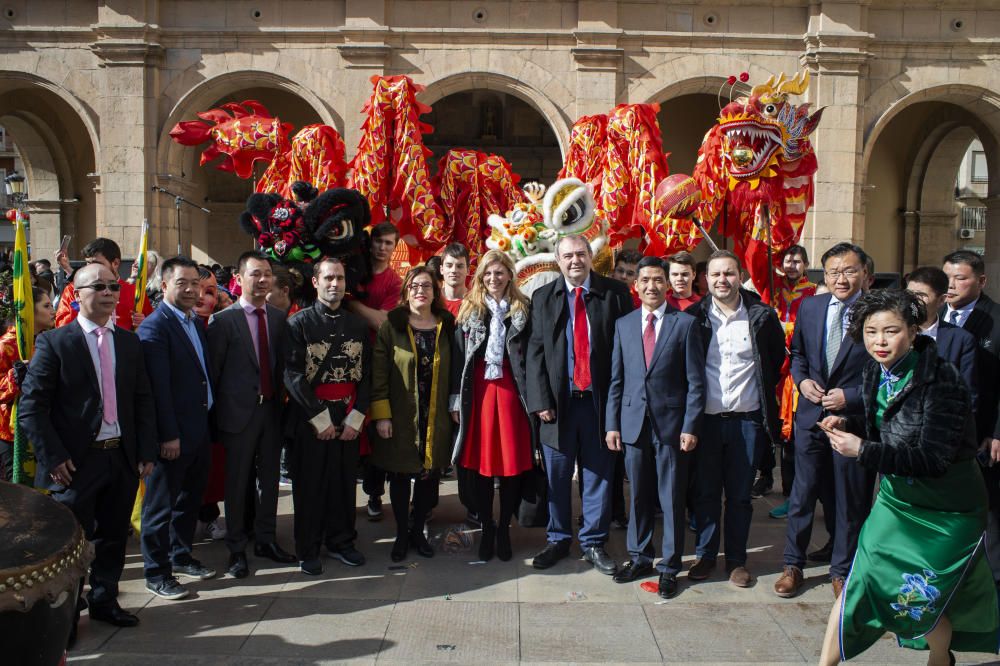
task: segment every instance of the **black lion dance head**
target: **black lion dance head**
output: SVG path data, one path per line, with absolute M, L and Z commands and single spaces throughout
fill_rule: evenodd
M 303 213 L 304 225 L 321 256 L 337 257 L 343 262 L 347 276 L 347 288 L 352 295 L 359 296 L 359 291 L 371 278 L 370 237 L 365 228 L 370 222 L 371 216 L 367 199 L 356 190 L 344 188 L 335 188 L 322 193 L 310 201 Z
M 297 204 L 274 193 L 257 193 L 250 196 L 246 204 L 246 210 L 242 213 L 239 221 L 242 229 L 254 238 L 263 251 L 276 261 L 282 263 L 311 263 L 323 255 L 315 244 L 304 223 L 304 215 Z

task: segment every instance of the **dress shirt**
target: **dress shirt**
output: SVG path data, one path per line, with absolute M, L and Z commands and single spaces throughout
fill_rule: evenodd
M 651 311 L 644 305 L 641 306 L 642 312 L 640 331 L 640 336 L 646 329 L 648 317 L 651 312 L 655 315 L 654 326 L 655 338 L 657 341 L 662 327 L 663 318 L 667 305 L 666 301 L 659 307 L 655 311 Z
M 919 331 L 919 333 L 927 336 L 932 338 L 936 340 L 940 326 L 940 317 L 936 317 L 933 324 L 926 328 Z
M 573 384 L 574 370 L 575 366 L 574 343 L 575 300 L 576 296 L 575 287 L 565 280 L 565 287 L 567 291 L 567 306 L 569 314 L 565 331 L 567 342 L 567 361 L 568 379 L 570 386 L 570 391 L 576 388 Z M 585 300 L 589 292 L 591 280 L 589 276 L 581 286 L 583 290 L 582 295 Z M 592 342 L 592 337 L 589 325 L 589 316 L 588 318 L 588 342 Z
M 195 320 L 196 316 L 193 312 L 185 313 L 164 299 L 161 303 L 170 310 L 178 319 L 184 331 L 194 348 L 204 374 L 207 388 L 207 408 L 211 409 L 213 405 L 214 399 L 205 361 L 204 351 L 199 337 L 195 327 L 201 324 L 196 324 Z
M 846 336 L 849 327 L 850 319 L 849 314 L 851 309 L 854 304 L 860 297 L 862 293 L 859 289 L 853 296 L 842 302 L 844 307 L 841 311 L 841 321 L 842 337 Z M 833 324 L 834 308 L 839 301 L 836 297 L 831 295 L 827 313 L 826 324 L 824 331 L 824 336 Z M 824 339 L 824 348 L 825 346 L 825 337 Z
M 257 308 L 251 304 L 241 295 L 239 299 L 239 303 L 245 314 L 247 323 L 251 334 L 253 345 L 255 355 L 259 356 L 258 322 L 256 312 Z M 265 325 L 268 335 L 269 349 L 272 349 L 269 327 L 266 314 L 267 310 L 266 303 L 260 307 L 265 311 Z
M 949 303 L 946 307 L 945 321 L 963 328 L 979 299 L 978 298 L 959 308 L 953 308 Z M 957 321 L 952 320 L 953 312 L 959 312 L 959 317 Z
M 718 306 L 714 299 L 708 310 L 708 317 L 713 329 L 706 359 L 706 414 L 717 414 L 729 412 L 750 412 L 760 409 L 760 398 L 756 378 L 756 365 L 754 359 L 748 313 L 740 297 L 738 308 L 728 317 Z
M 76 320 L 82 328 L 94 368 L 103 401 L 104 389 L 101 379 L 101 368 L 97 337 L 94 331 L 101 326 L 88 319 L 81 314 L 77 316 Z M 97 435 L 96 439 L 100 441 L 121 436 L 120 423 L 109 424 L 105 423 L 102 418 L 100 429 Z M 113 364 L 116 366 L 116 360 L 114 338 L 114 325 L 109 318 L 109 323 L 103 327 L 107 329 L 106 338 Z M 116 374 L 116 367 L 111 370 Z

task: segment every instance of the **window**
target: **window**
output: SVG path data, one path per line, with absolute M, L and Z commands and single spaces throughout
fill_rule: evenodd
M 977 183 L 984 183 L 988 181 L 988 172 L 985 154 L 983 151 L 973 151 L 971 163 L 971 181 Z

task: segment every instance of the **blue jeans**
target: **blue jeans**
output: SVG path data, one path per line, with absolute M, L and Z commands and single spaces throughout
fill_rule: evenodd
M 745 565 L 747 557 L 746 551 L 752 515 L 751 491 L 757 466 L 767 440 L 760 411 L 726 415 L 704 415 L 702 435 L 694 452 L 695 480 L 693 505 L 697 535 L 696 556 L 714 562 L 719 551 L 722 517 L 722 493 L 726 496 L 724 529 L 725 539 L 725 560 L 730 567 Z

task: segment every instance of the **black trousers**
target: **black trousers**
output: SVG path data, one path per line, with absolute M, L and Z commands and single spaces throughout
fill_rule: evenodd
M 193 453 L 184 454 L 173 460 L 159 459 L 147 481 L 146 493 L 143 504 L 141 542 L 146 580 L 157 584 L 172 575 L 172 565 L 190 563 L 195 529 L 202 498 L 207 484 L 211 458 L 210 443 L 206 441 L 200 444 Z
M 317 558 L 323 542 L 332 552 L 353 543 L 357 535 L 355 528 L 356 512 L 356 472 L 359 460 L 359 439 L 351 441 L 317 439 L 311 426 L 299 427 L 298 437 L 289 460 L 290 470 L 294 475 L 293 491 L 295 548 L 298 558 L 303 561 Z
M 366 456 L 362 463 L 362 489 L 365 494 L 373 498 L 381 499 L 385 492 L 386 472 L 380 469 L 371 462 L 371 456 Z
M 499 477 L 500 510 L 498 524 L 504 529 L 508 528 L 521 500 L 521 487 L 522 475 L 508 477 Z M 474 474 L 475 481 L 476 503 L 480 510 L 480 520 L 484 526 L 493 523 L 494 487 L 494 477 L 483 476 L 472 470 L 465 470 Z
M 425 476 L 403 473 L 387 473 L 391 505 L 396 523 L 397 537 L 405 536 L 410 530 L 414 532 L 422 532 L 426 522 L 426 518 L 433 505 L 436 488 L 439 482 L 439 473 L 434 471 Z M 409 510 L 409 506 L 411 499 L 411 481 L 413 509 L 412 516 Z
M 225 492 L 225 508 L 227 529 L 226 544 L 231 553 L 243 552 L 247 545 L 246 516 L 249 503 L 255 511 L 254 528 L 256 542 L 260 544 L 275 543 L 276 519 L 281 441 L 278 428 L 279 414 L 273 402 L 269 401 L 255 407 L 250 420 L 241 433 L 222 432 L 220 436 L 226 452 Z M 256 470 L 256 489 L 249 485 L 253 470 Z
M 79 464 L 69 487 L 52 493 L 52 498 L 68 507 L 72 511 L 83 528 L 86 538 L 94 544 L 95 558 L 91 565 L 89 580 L 91 588 L 87 598 L 91 607 L 109 606 L 118 597 L 118 586 L 123 569 L 131 516 L 139 481 L 137 471 L 131 468 L 122 449 L 89 449 L 83 461 Z

